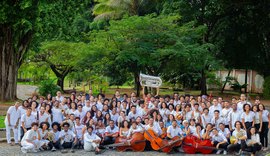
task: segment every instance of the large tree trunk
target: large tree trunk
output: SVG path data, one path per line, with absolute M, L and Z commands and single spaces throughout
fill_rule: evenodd
M 15 52 L 13 40 L 13 32 L 11 27 L 2 25 L 0 27 L 0 40 L 1 54 L 0 61 L 1 65 L 0 76 L 0 101 L 7 101 L 16 99 L 16 95 L 17 85 L 16 86 L 17 78 L 18 65 L 17 60 L 17 55 Z
M 64 81 L 65 77 L 57 77 L 57 85 L 62 89 L 60 90 L 64 91 Z
M 207 90 L 206 81 L 206 77 L 204 69 L 202 69 L 201 72 L 201 95 L 207 95 Z
M 57 66 L 52 64 L 51 63 L 50 67 L 56 76 L 57 78 L 57 85 L 62 89 L 60 90 L 64 91 L 64 80 L 65 78 L 71 70 L 72 67 L 68 67 L 64 69 L 66 70 L 60 71 L 62 70 L 57 69 Z
M 135 84 L 134 88 L 135 86 L 137 96 L 140 96 L 140 89 L 141 85 L 140 87 L 139 73 L 138 72 L 134 72 L 134 86 Z

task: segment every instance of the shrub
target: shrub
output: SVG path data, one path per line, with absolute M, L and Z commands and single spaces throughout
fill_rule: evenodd
M 269 99 L 270 99 L 270 76 L 269 76 L 265 78 L 263 86 L 263 97 Z
M 48 79 L 50 80 L 45 80 L 41 82 L 38 89 L 39 89 L 39 94 L 43 96 L 47 96 L 48 94 L 52 94 L 50 95 L 55 96 L 57 91 L 59 91 L 62 89 L 53 82 L 56 80 Z

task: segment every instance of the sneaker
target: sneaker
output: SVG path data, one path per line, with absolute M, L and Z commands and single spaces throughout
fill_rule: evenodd
M 30 152 L 36 153 L 40 150 L 34 149 Z
M 74 149 L 71 149 L 70 152 L 73 153 L 75 152 Z
M 40 151 L 44 151 L 43 147 L 40 147 L 39 149 Z
M 242 150 L 240 149 L 238 153 L 235 155 L 241 155 L 242 154 Z
M 264 150 L 262 151 L 267 151 L 268 149 L 268 147 L 266 147 L 262 149 Z
M 218 154 L 222 153 L 221 152 L 221 150 L 219 150 L 215 153 Z
M 54 146 L 51 150 L 52 152 L 56 151 L 56 148 Z
M 26 147 L 22 147 L 21 149 L 22 153 L 26 154 L 28 151 L 28 150 L 24 148 Z
M 223 152 L 224 155 L 227 155 L 227 151 L 225 149 Z

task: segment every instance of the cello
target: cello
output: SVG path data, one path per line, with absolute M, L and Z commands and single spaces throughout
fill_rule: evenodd
M 117 137 L 114 144 L 103 146 L 106 147 L 116 147 L 117 151 L 122 152 L 127 150 L 131 150 L 136 152 L 140 152 L 144 151 L 145 146 L 146 144 L 145 139 L 143 134 L 139 132 L 132 134 L 131 140 L 123 137 Z
M 214 147 L 213 146 L 210 139 L 203 140 L 199 139 L 195 136 L 191 135 L 189 135 L 184 138 L 182 146 L 183 151 L 188 154 L 194 154 L 198 152 L 204 154 L 209 154 L 213 152 L 213 150 L 217 149 L 218 148 Z M 224 149 L 219 149 L 222 150 Z

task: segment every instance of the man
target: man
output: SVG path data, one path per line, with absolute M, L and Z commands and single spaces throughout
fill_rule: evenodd
M 134 105 L 131 106 L 131 110 L 128 114 L 128 117 L 130 121 L 135 120 L 139 115 L 136 110 L 136 106 Z
M 227 151 L 226 151 L 228 144 L 226 137 L 221 133 L 218 132 L 217 128 L 213 128 L 212 133 L 211 139 L 212 141 L 211 143 L 217 148 L 215 149 L 220 149 L 220 148 L 224 149 L 223 153 L 224 155 L 227 154 Z M 221 150 L 218 150 L 216 154 L 220 154 L 221 152 Z
M 161 135 L 162 131 L 159 126 L 158 124 L 154 124 L 154 119 L 152 118 L 149 119 L 149 124 L 144 126 L 146 127 L 145 128 L 146 130 L 151 129 L 159 136 Z
M 178 121 L 174 120 L 172 121 L 172 125 L 169 126 L 167 130 L 167 139 L 171 139 L 175 137 L 176 136 L 184 137 L 182 136 L 182 132 L 183 133 L 181 129 L 177 124 L 177 122 Z
M 91 108 L 90 101 L 88 100 L 86 100 L 86 104 L 83 108 L 83 112 L 87 112 L 91 110 Z
M 241 94 L 240 97 L 240 102 L 237 103 L 237 110 L 241 112 L 243 112 L 243 105 L 247 103 L 248 104 L 252 107 L 251 103 L 246 100 L 246 95 L 245 94 Z
M 12 143 L 11 142 L 11 135 L 10 137 L 11 130 L 13 131 L 15 143 L 16 144 L 18 144 L 18 128 L 20 116 L 20 110 L 18 109 L 20 104 L 20 102 L 15 102 L 14 106 L 9 107 L 9 108 L 7 112 L 7 114 L 5 118 L 5 122 L 6 132 L 7 143 L 10 145 L 15 145 Z
M 45 107 L 41 106 L 40 108 L 39 115 L 39 124 L 43 122 L 48 122 L 50 116 L 48 115 L 50 114 L 45 113 Z
M 214 116 L 211 121 L 211 124 L 216 128 L 219 130 L 220 130 L 219 127 L 219 125 L 220 123 L 224 123 L 224 120 L 221 116 L 220 118 L 219 112 L 220 114 L 219 110 L 215 110 L 214 112 Z
M 119 133 L 119 129 L 116 125 L 115 127 L 115 124 L 113 120 L 110 120 L 109 124 L 110 125 L 106 127 L 104 137 L 105 135 L 104 141 L 104 145 L 111 144 L 115 143 L 116 136 L 117 138 Z
M 62 110 L 59 106 L 59 101 L 55 101 L 54 105 L 52 109 L 52 117 L 53 121 L 52 119 L 53 122 L 59 122 L 57 123 L 61 124 L 63 120 L 63 116 L 64 110 L 62 112 Z
M 42 143 L 40 140 L 40 135 L 38 129 L 38 123 L 35 122 L 31 124 L 31 130 L 29 130 L 27 131 L 22 139 L 21 144 L 22 148 L 21 146 L 21 151 L 24 153 L 33 152 L 37 152 L 41 146 L 42 146 L 46 143 Z
M 136 121 L 133 121 L 127 135 L 127 138 L 130 139 L 133 134 L 136 133 L 143 133 L 143 130 L 141 126 L 139 125 L 138 124 Z
M 115 123 L 116 123 L 119 117 L 119 114 L 117 113 L 117 109 L 115 108 L 114 107 L 110 113 L 112 121 L 113 119 Z
M 213 102 L 213 105 L 209 107 L 209 113 L 211 116 L 215 116 L 214 115 L 215 110 L 218 110 L 220 113 L 222 111 L 222 107 L 221 106 L 218 102 L 217 99 L 213 99 L 212 104 Z
M 63 123 L 69 123 L 69 129 L 72 130 L 73 130 L 75 123 L 75 115 L 73 114 L 68 115 L 70 116 L 67 115 L 66 119 L 62 122 L 61 127 L 63 127 Z
M 229 142 L 231 134 L 230 130 L 227 128 L 226 128 L 224 123 L 220 123 L 219 126 L 220 131 L 219 132 L 223 134 L 226 138 L 228 141 Z
M 31 129 L 31 124 L 34 122 L 36 122 L 35 116 L 32 114 L 31 115 L 32 109 L 30 108 L 31 107 L 27 108 L 26 114 L 23 114 L 21 120 L 21 130 L 22 128 L 21 139 L 27 131 Z
M 81 145 L 82 148 L 83 146 L 83 142 L 84 144 L 83 139 L 83 133 L 82 131 L 84 127 L 85 126 L 81 124 L 80 119 L 81 118 L 77 117 L 76 116 L 75 121 L 76 122 L 74 128 L 74 133 L 75 133 L 78 140 L 76 147 L 77 145 L 79 149 Z
M 63 126 L 63 130 L 60 132 L 59 137 L 61 141 L 60 146 L 61 152 L 63 153 L 67 153 L 67 150 L 64 149 L 68 148 L 71 148 L 70 152 L 75 153 L 74 148 L 77 143 L 77 138 L 73 131 L 69 130 L 69 126 L 71 126 L 67 123 L 64 123 Z
M 84 112 L 82 108 L 83 106 L 81 105 L 82 104 L 78 105 L 77 109 L 78 108 L 75 112 L 75 116 L 80 118 L 84 118 L 84 117 L 86 113 L 87 112 Z
M 58 131 L 60 131 L 60 127 L 59 123 L 55 122 L 53 123 L 52 124 L 52 130 L 50 132 L 54 137 L 53 136 L 53 140 L 51 140 L 49 144 L 48 144 L 51 149 L 52 152 L 55 151 L 60 148 L 60 141 L 59 136 L 60 132 Z
M 228 128 L 229 128 L 229 115 L 232 110 L 230 107 L 230 103 L 227 101 L 224 102 L 224 107 L 221 112 L 221 116 L 224 120 L 225 127 Z
M 56 95 L 57 93 L 56 100 L 60 102 L 61 102 L 65 99 L 64 98 L 61 93 L 62 92 L 58 91 L 57 91 Z
M 229 121 L 228 119 L 229 123 L 229 128 L 231 132 L 235 129 L 234 123 L 237 121 L 240 121 L 241 119 L 241 114 L 242 112 L 237 110 L 237 105 L 238 104 L 234 103 L 232 105 L 232 110 L 229 115 Z
M 93 133 L 93 128 L 92 126 L 88 126 L 87 129 L 87 131 L 84 135 L 84 150 L 88 152 L 91 151 L 95 150 L 95 153 L 98 154 L 102 151 L 98 148 L 101 141 L 101 140 L 97 135 Z
M 88 94 L 85 94 L 86 100 L 90 100 L 90 98 L 93 94 L 92 89 L 89 89 Z

